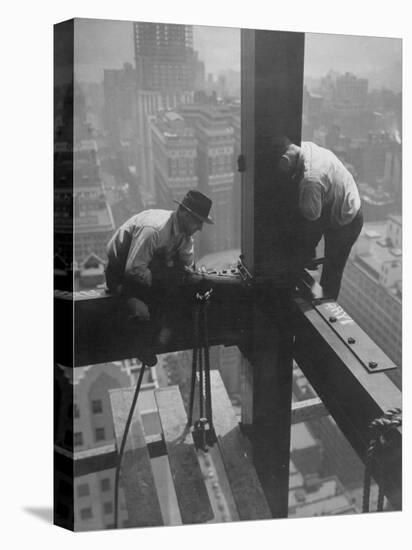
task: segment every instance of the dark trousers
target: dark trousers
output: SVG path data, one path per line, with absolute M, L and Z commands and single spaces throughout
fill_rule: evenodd
M 324 292 L 327 296 L 336 300 L 339 294 L 344 269 L 352 247 L 356 241 L 361 231 L 363 224 L 363 215 L 361 209 L 353 220 L 347 225 L 336 227 L 331 227 L 329 219 L 329 213 L 325 213 L 320 219 L 314 222 L 305 221 L 300 225 L 301 243 L 301 248 L 306 258 L 314 257 L 316 248 L 323 234 L 325 242 L 325 260 L 322 271 L 320 282 Z
M 177 311 L 179 316 L 190 315 L 196 289 L 188 285 L 183 285 L 182 270 L 169 268 L 164 265 L 149 265 L 152 272 L 152 286 L 148 287 L 132 281 L 123 279 L 112 274 L 109 265 L 105 272 L 108 289 L 122 298 L 124 310 L 131 322 L 138 326 L 148 343 L 153 341 L 164 327 L 173 327 Z

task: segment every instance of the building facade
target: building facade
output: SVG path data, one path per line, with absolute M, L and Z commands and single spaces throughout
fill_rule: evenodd
M 135 385 L 141 364 L 135 360 L 124 361 L 83 367 L 73 369 L 57 365 L 56 379 L 60 390 L 60 413 L 55 422 L 55 440 L 57 446 L 72 449 L 79 456 L 99 447 L 103 448 L 115 444 L 113 418 L 110 400 L 110 391 Z M 74 530 L 79 531 L 108 528 L 112 528 L 114 519 L 114 497 L 115 469 L 112 468 L 98 472 L 74 477 Z M 149 433 L 153 424 L 152 405 L 153 398 L 150 394 L 156 383 L 153 373 L 147 372 L 143 381 L 142 391 L 139 397 L 139 407 L 146 432 Z M 119 524 L 124 527 L 128 527 L 128 517 L 122 487 L 119 489 Z M 73 431 L 66 431 L 67 426 L 66 415 L 73 417 Z M 60 484 L 65 483 L 64 478 L 55 480 Z
M 235 202 L 234 198 L 235 168 L 234 152 L 235 148 L 235 140 L 231 109 L 224 105 L 195 104 L 182 106 L 180 112 L 187 124 L 193 127 L 197 141 L 197 149 L 199 188 L 202 192 L 211 198 L 213 202 L 213 213 L 214 225 L 210 227 L 200 235 L 200 250 L 202 255 L 234 248 L 235 244 Z
M 99 171 L 99 162 L 97 156 L 97 146 L 95 140 L 81 140 L 74 146 L 74 221 L 74 257 L 79 267 L 91 253 L 95 253 L 101 258 L 106 258 L 106 246 L 115 228 L 114 222 L 110 206 L 106 198 Z
M 333 99 L 334 106 L 339 109 L 348 110 L 354 110 L 363 109 L 366 105 L 368 93 L 368 80 L 364 78 L 360 78 L 351 73 L 347 73 L 340 75 L 336 78 L 336 81 Z
M 164 208 L 171 209 L 175 207 L 174 200 L 181 200 L 188 190 L 197 188 L 199 179 L 197 173 L 197 142 L 193 128 L 188 126 L 182 116 L 173 111 L 164 111 L 150 118 L 153 159 L 154 179 L 157 195 L 157 206 Z
M 349 314 L 398 366 L 401 367 L 402 357 L 402 235 L 401 215 L 390 215 L 385 223 L 366 224 L 363 231 L 353 249 L 344 273 L 339 301 L 342 306 Z M 390 374 L 400 386 L 400 373 L 394 371 Z
M 121 142 L 134 139 L 136 135 L 137 114 L 136 95 L 137 82 L 136 81 L 136 72 L 130 63 L 125 63 L 121 69 L 104 69 L 104 78 L 103 82 L 104 96 L 104 121 L 108 139 L 110 146 L 116 150 Z

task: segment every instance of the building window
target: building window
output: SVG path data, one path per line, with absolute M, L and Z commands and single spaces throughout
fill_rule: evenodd
M 88 507 L 89 508 L 84 508 L 80 510 L 80 516 L 82 520 L 86 520 L 91 518 L 93 517 L 92 508 Z
M 82 432 L 75 432 L 74 434 L 74 438 L 73 443 L 74 441 L 74 446 L 79 446 L 83 445 L 83 436 Z
M 77 487 L 77 493 L 78 497 L 83 497 L 88 496 L 90 495 L 90 491 L 89 484 L 85 483 L 81 484 L 80 483 Z
M 100 441 L 105 440 L 105 429 L 103 428 L 96 428 L 95 433 L 95 438 L 96 442 Z
M 104 514 L 109 514 L 113 513 L 113 506 L 111 501 L 103 503 L 103 506 Z
M 103 412 L 102 401 L 101 399 L 95 399 L 97 400 L 92 400 L 92 410 L 93 414 L 98 414 Z
M 108 491 L 111 489 L 111 480 L 108 478 L 102 478 L 100 482 L 101 491 L 103 492 Z
M 79 418 L 80 416 L 80 410 L 77 404 L 74 404 L 73 407 L 73 414 L 74 418 Z

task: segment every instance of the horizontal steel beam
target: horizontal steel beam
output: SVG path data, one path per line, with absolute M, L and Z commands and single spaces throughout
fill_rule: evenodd
M 369 372 L 357 354 L 351 349 L 351 345 L 343 341 L 329 323 L 314 306 L 317 302 L 312 302 L 308 293 L 305 300 L 301 295 L 295 297 L 296 317 L 294 352 L 294 358 L 303 372 L 354 449 L 364 462 L 371 437 L 369 425 L 374 419 L 380 417 L 388 410 L 394 408 L 402 408 L 401 393 L 384 372 Z M 374 474 L 378 478 L 378 469 L 383 471 L 383 489 L 393 508 L 401 510 L 402 502 L 401 479 L 402 475 L 401 428 L 396 428 L 393 432 L 390 445 L 380 455 L 379 461 L 375 463 Z M 314 283 L 312 289 L 316 298 L 322 297 Z
M 55 362 L 70 367 L 75 367 L 139 357 L 140 342 L 138 329 L 129 322 L 124 301 L 120 298 L 107 294 L 104 289 L 75 292 L 56 291 L 54 304 L 57 343 L 55 347 Z M 240 286 L 221 289 L 215 288 L 208 310 L 209 345 L 236 345 L 241 341 L 245 330 L 244 324 L 247 317 L 242 312 L 246 302 L 242 300 L 244 293 Z M 182 297 L 181 306 L 178 310 L 169 312 L 173 334 L 170 342 L 164 347 L 158 347 L 152 351 L 158 354 L 194 348 L 192 310 L 193 302 Z

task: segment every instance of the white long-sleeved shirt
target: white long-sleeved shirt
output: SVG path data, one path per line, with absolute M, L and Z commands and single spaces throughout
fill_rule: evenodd
M 302 142 L 300 158 L 298 165 L 299 197 L 299 207 L 302 214 L 307 220 L 313 221 L 320 218 L 323 208 L 327 206 L 330 211 L 330 224 L 335 227 L 348 224 L 354 219 L 361 206 L 361 202 L 357 186 L 352 176 L 340 160 L 330 151 L 311 142 Z
M 150 287 L 152 283 L 152 274 L 149 268 L 150 263 L 156 254 L 162 254 L 166 265 L 170 265 L 177 258 L 180 263 L 187 266 L 192 265 L 194 257 L 193 248 L 193 238 L 184 234 L 179 227 L 176 212 L 158 209 L 154 210 L 147 210 L 135 215 L 123 224 L 116 232 L 107 245 L 108 267 L 112 277 L 116 278 L 120 285 L 124 279 Z

